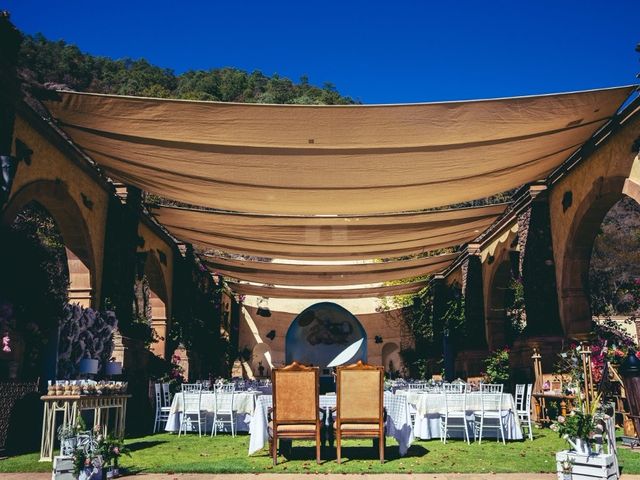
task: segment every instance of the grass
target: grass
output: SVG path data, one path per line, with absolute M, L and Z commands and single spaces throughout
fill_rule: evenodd
M 547 429 L 535 430 L 534 441 L 510 442 L 504 445 L 491 441 L 468 445 L 459 440 L 453 440 L 444 445 L 438 440 L 414 441 L 406 457 L 399 458 L 397 444 L 389 438 L 385 454 L 387 461 L 383 466 L 376 460 L 377 452 L 372 447 L 371 441 L 350 440 L 343 443 L 343 463 L 339 466 L 335 460 L 335 450 L 324 450 L 321 465 L 315 463 L 315 450 L 311 442 L 294 442 L 290 458 L 279 457 L 279 465 L 274 467 L 266 449 L 251 456 L 247 456 L 249 439 L 247 434 L 233 438 L 228 435 L 222 435 L 214 438 L 191 435 L 179 438 L 171 434 L 159 434 L 128 439 L 125 444 L 131 449 L 131 458 L 125 457 L 121 466 L 131 472 L 182 473 L 247 473 L 270 472 L 293 473 L 449 473 L 520 472 L 526 473 L 555 472 L 555 452 L 567 448 L 566 443 L 553 432 Z M 32 453 L 0 460 L 0 473 L 11 472 L 41 472 L 50 471 L 51 463 L 38 461 L 38 453 Z M 620 449 L 619 458 L 625 473 L 640 473 L 640 454 L 626 449 Z

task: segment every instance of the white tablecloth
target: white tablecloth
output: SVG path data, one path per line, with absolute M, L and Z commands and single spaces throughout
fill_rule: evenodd
M 414 433 L 415 437 L 422 439 L 441 438 L 440 423 L 440 415 L 445 412 L 443 395 L 439 393 L 432 393 L 398 392 L 398 395 L 405 396 L 410 404 L 415 405 L 415 414 Z M 503 394 L 502 401 L 502 419 L 506 440 L 519 440 L 523 438 L 518 417 L 515 413 L 515 403 L 512 394 Z M 467 394 L 467 423 L 470 436 L 473 436 L 473 429 L 474 411 L 481 411 L 481 394 L 476 392 Z M 500 435 L 494 428 L 486 431 L 489 436 Z M 450 432 L 462 438 L 464 433 L 459 430 Z
M 256 402 L 256 398 L 260 397 L 260 392 L 236 392 L 234 395 L 234 410 L 236 413 L 236 421 L 235 426 L 237 431 L 249 431 L 249 425 L 251 421 L 251 416 L 255 408 Z M 165 430 L 171 432 L 178 432 L 182 418 L 183 404 L 182 394 L 179 393 L 174 396 L 166 425 Z M 201 408 L 206 414 L 205 431 L 211 431 L 213 424 L 213 413 L 215 409 L 214 400 L 216 397 L 213 392 L 203 392 L 201 398 Z M 218 401 L 219 403 L 222 396 L 232 395 L 228 393 L 217 394 Z M 229 424 L 224 424 L 225 430 L 228 430 Z M 188 424 L 188 430 L 192 430 Z M 197 430 L 197 423 L 194 428 Z
M 384 400 L 384 405 L 387 412 L 386 435 L 395 438 L 398 442 L 401 456 L 405 455 L 414 438 L 406 397 L 393 395 L 385 391 Z M 272 407 L 272 395 L 263 395 L 258 397 L 250 426 L 250 432 L 249 455 L 261 450 L 268 441 L 268 408 Z M 336 406 L 336 395 L 321 395 L 319 399 L 320 409 L 328 409 Z

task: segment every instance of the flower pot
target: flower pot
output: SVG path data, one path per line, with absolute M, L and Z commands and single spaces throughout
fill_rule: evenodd
M 574 438 L 571 442 L 573 449 L 578 453 L 586 455 L 591 455 L 591 446 L 589 441 L 582 439 Z
M 81 470 L 78 476 L 78 480 L 102 480 L 102 468 L 93 466 L 94 467 L 88 467 Z

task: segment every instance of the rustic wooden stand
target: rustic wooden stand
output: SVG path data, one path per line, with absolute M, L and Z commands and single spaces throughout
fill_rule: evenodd
M 63 427 L 75 427 L 79 413 L 83 410 L 94 410 L 94 428 L 100 424 L 103 435 L 107 433 L 110 409 L 115 409 L 115 420 L 114 435 L 121 439 L 124 438 L 127 401 L 132 395 L 102 395 L 98 396 L 86 395 L 73 395 L 53 396 L 45 395 L 40 398 L 44 403 L 44 412 L 41 443 L 40 461 L 52 461 L 56 431 L 56 412 L 63 412 Z

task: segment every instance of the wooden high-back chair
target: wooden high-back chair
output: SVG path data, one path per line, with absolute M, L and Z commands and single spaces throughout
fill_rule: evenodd
M 380 461 L 384 463 L 385 438 L 383 404 L 384 370 L 383 366 L 371 366 L 359 361 L 355 364 L 337 368 L 337 406 L 335 432 L 336 433 L 337 461 L 341 463 L 341 437 L 360 438 L 378 438 Z
M 272 435 L 273 441 L 272 448 L 273 464 L 277 464 L 278 439 L 316 439 L 316 460 L 320 464 L 320 448 L 319 389 L 319 367 L 307 367 L 294 362 L 286 367 L 272 369 L 273 408 Z

